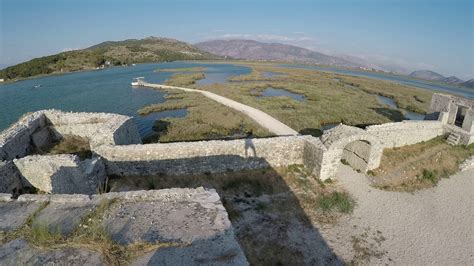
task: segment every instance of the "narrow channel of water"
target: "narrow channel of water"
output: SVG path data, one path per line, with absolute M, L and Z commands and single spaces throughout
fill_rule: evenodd
M 406 110 L 398 107 L 398 106 L 394 100 L 385 96 L 377 95 L 377 98 L 383 103 L 387 105 L 392 109 L 394 109 L 398 110 L 404 115 L 406 119 L 411 120 L 424 120 L 425 116 L 426 115 L 422 114 Z

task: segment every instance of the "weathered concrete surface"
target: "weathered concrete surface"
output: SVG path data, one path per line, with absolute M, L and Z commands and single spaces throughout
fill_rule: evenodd
M 99 185 L 106 179 L 105 167 L 99 158 L 87 159 L 81 162 L 76 155 L 61 154 L 63 155 L 45 155 L 41 156 L 37 155 L 28 156 L 20 159 L 15 159 L 14 163 L 22 176 L 25 186 L 32 186 L 40 190 L 48 193 L 67 194 L 92 194 L 97 193 Z
M 0 202 L 0 231 L 10 231 L 15 230 L 19 228 L 24 225 L 30 215 L 34 214 L 41 206 L 41 204 L 37 202 L 30 202 L 10 201 L 5 202 Z
M 198 264 L 247 265 L 246 258 L 235 238 L 233 229 L 218 195 L 214 190 L 206 190 L 202 187 L 195 189 L 172 189 L 110 193 L 91 196 L 85 195 L 22 195 L 16 200 L 11 200 L 7 194 L 0 194 L 8 200 L 0 203 L 0 231 L 8 231 L 20 228 L 33 213 L 36 213 L 31 224 L 45 226 L 53 233 L 59 232 L 67 237 L 89 213 L 105 200 L 113 200 L 113 203 L 100 213 L 93 216 L 103 223 L 105 229 L 118 244 L 125 245 L 134 243 L 171 244 L 166 248 L 160 248 L 134 259 L 134 265 L 164 264 L 171 265 L 179 264 L 192 265 Z M 61 263 L 67 265 L 83 262 L 87 265 L 101 262 L 101 256 L 88 250 L 63 247 L 54 251 L 38 251 L 29 246 L 21 238 L 0 247 L 0 265 L 9 264 L 16 255 L 21 263 L 50 262 L 62 259 Z M 48 204 L 43 209 L 39 210 L 44 204 Z
M 0 193 L 11 193 L 17 191 L 22 188 L 21 177 L 19 173 L 14 164 L 10 161 L 0 161 Z
M 104 226 L 114 240 L 121 244 L 130 244 L 139 242 L 154 243 L 171 243 L 178 244 L 178 247 L 159 249 L 141 258 L 137 259 L 136 264 L 142 264 L 155 263 L 169 265 L 182 262 L 187 265 L 202 264 L 219 264 L 246 265 L 247 263 L 244 255 L 234 236 L 233 229 L 218 195 L 214 190 L 205 190 L 201 188 L 195 189 L 169 189 L 153 191 L 142 191 L 119 193 L 110 193 L 96 197 L 93 199 L 113 198 L 120 194 L 120 201 L 113 205 L 106 215 L 104 221 Z
M 0 246 L 0 264 L 3 265 L 76 265 L 80 266 L 85 265 L 104 265 L 104 261 L 105 261 L 100 253 L 82 248 L 70 248 L 46 250 L 35 248 L 28 244 L 26 240 L 22 239 L 16 239 Z
M 243 113 L 266 129 L 275 134 L 279 136 L 299 135 L 299 133 L 266 113 L 260 110 L 224 97 L 211 92 L 201 90 L 185 88 L 181 87 L 171 86 L 157 84 L 145 83 L 144 81 L 143 85 L 147 87 L 162 89 L 170 89 L 186 91 L 191 92 L 198 92 L 211 99 L 224 105 Z
M 50 232 L 57 233 L 65 236 L 70 235 L 73 231 L 87 215 L 92 213 L 96 209 L 96 204 L 88 200 L 83 202 L 51 202 L 42 210 L 39 213 L 35 218 L 31 226 L 46 226 Z
M 199 240 L 194 241 L 189 245 L 181 247 L 171 247 L 161 248 L 148 253 L 132 261 L 131 265 L 248 265 L 246 260 L 236 241 L 233 238 L 233 232 L 227 231 L 223 234 L 219 234 L 211 239 Z

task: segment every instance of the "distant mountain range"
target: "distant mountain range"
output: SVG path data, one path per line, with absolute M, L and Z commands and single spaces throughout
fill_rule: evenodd
M 142 39 L 130 39 L 122 41 L 107 41 L 84 49 L 65 52 L 49 56 L 41 57 L 0 70 L 0 78 L 8 80 L 15 80 L 34 76 L 85 70 L 91 70 L 106 65 L 126 65 L 134 63 L 159 62 L 182 60 L 207 60 L 228 58 L 254 60 L 259 60 L 319 64 L 373 70 L 394 71 L 394 66 L 382 66 L 357 57 L 346 55 L 333 56 L 292 45 L 277 43 L 267 43 L 250 40 L 216 40 L 201 42 L 193 45 L 170 38 L 150 37 Z M 415 78 L 452 84 L 474 88 L 474 79 L 464 82 L 455 76 L 445 77 L 438 73 L 427 70 L 413 71 L 409 76 Z
M 436 72 L 428 70 L 419 70 L 413 72 L 409 75 L 410 77 L 432 81 L 442 82 L 450 84 L 459 85 L 470 88 L 474 88 L 474 79 L 469 80 L 464 82 L 464 81 L 454 76 L 446 77 Z
M 267 43 L 250 40 L 236 39 L 234 40 L 214 40 L 202 42 L 195 44 L 196 47 L 213 54 L 239 59 L 277 61 L 308 63 L 320 64 L 367 69 L 373 69 L 398 73 L 406 73 L 403 69 L 394 65 L 384 65 L 376 64 L 364 59 L 347 55 L 332 56 L 296 46 L 278 43 Z M 472 88 L 472 80 L 466 82 L 454 76 L 447 77 L 435 72 L 427 70 L 419 70 L 411 73 L 409 76 L 430 81 L 435 81 L 464 86 Z
M 322 64 L 349 67 L 363 67 L 363 65 L 338 57 L 327 55 L 307 49 L 291 45 L 278 43 L 267 43 L 250 40 L 237 39 L 235 40 L 212 40 L 195 44 L 196 47 L 203 50 L 217 55 L 230 57 L 238 59 L 257 60 L 277 61 Z
M 199 49 L 187 43 L 167 38 L 150 37 L 139 40 L 135 39 L 130 39 L 122 41 L 107 41 L 90 47 L 85 49 L 64 52 L 54 55 L 36 58 L 26 62 L 0 70 L 0 78 L 8 79 L 12 80 L 47 74 L 62 73 L 83 70 L 90 70 L 105 65 L 120 65 L 136 63 L 155 62 L 182 60 L 193 60 L 220 59 L 220 57 Z

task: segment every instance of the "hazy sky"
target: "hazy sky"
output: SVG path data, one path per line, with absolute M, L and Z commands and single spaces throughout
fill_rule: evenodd
M 62 51 L 87 47 L 106 40 L 118 40 L 151 36 L 166 36 L 193 43 L 204 40 L 222 38 L 242 38 L 273 42 L 282 42 L 299 45 L 329 54 L 343 54 L 361 57 L 378 63 L 395 64 L 407 69 L 432 69 L 446 75 L 456 75 L 464 79 L 473 78 L 474 45 L 473 41 L 474 29 L 474 0 L 419 1 L 415 0 L 386 1 L 382 0 L 364 1 L 286 1 L 272 0 L 236 1 L 214 0 L 187 1 L 179 0 L 158 1 L 88 0 L 77 1 L 71 0 L 0 0 L 1 22 L 0 65 L 9 65 L 39 56 L 52 54 Z

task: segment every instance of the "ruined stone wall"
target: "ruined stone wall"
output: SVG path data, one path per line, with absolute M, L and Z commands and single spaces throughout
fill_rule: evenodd
M 443 124 L 438 121 L 401 121 L 403 122 L 388 123 L 379 125 L 369 126 L 366 130 L 366 132 L 374 136 L 380 140 L 384 148 L 391 148 L 415 144 L 423 141 L 427 141 L 431 139 L 444 134 Z
M 46 125 L 44 112 L 39 111 L 25 116 L 21 118 L 18 122 L 14 124 L 0 134 L 0 160 L 11 160 L 15 158 L 19 158 L 25 156 L 30 153 L 34 151 L 35 148 L 32 144 L 32 136 L 38 131 Z
M 364 172 L 367 170 L 368 161 L 371 153 L 371 148 L 372 150 L 371 144 L 363 141 L 355 141 L 350 143 L 345 146 L 342 155 L 342 159 L 344 160 L 351 166 L 355 169 Z
M 141 143 L 141 138 L 137 128 L 131 117 L 114 114 L 104 113 L 69 113 L 52 110 L 45 112 L 46 117 L 58 135 L 75 135 L 89 139 L 91 147 L 94 147 L 106 144 L 111 145 L 136 144 Z
M 309 153 L 308 149 L 315 151 L 325 147 L 313 143 L 320 141 L 310 136 L 294 136 L 292 137 L 281 137 L 258 139 L 248 139 L 224 141 L 208 141 L 137 145 L 111 146 L 102 146 L 93 150 L 96 154 L 104 158 L 108 174 L 123 176 L 164 175 L 182 175 L 236 171 L 247 169 L 256 169 L 270 167 L 286 166 L 292 164 L 303 164 L 311 161 L 310 167 L 317 167 L 317 153 Z
M 23 186 L 28 187 L 34 187 L 43 192 L 59 194 L 95 194 L 99 192 L 99 186 L 105 181 L 106 177 L 105 168 L 101 159 L 97 158 L 87 159 L 82 161 L 75 155 L 63 154 L 57 155 L 33 155 L 22 158 L 13 161 L 22 179 Z

